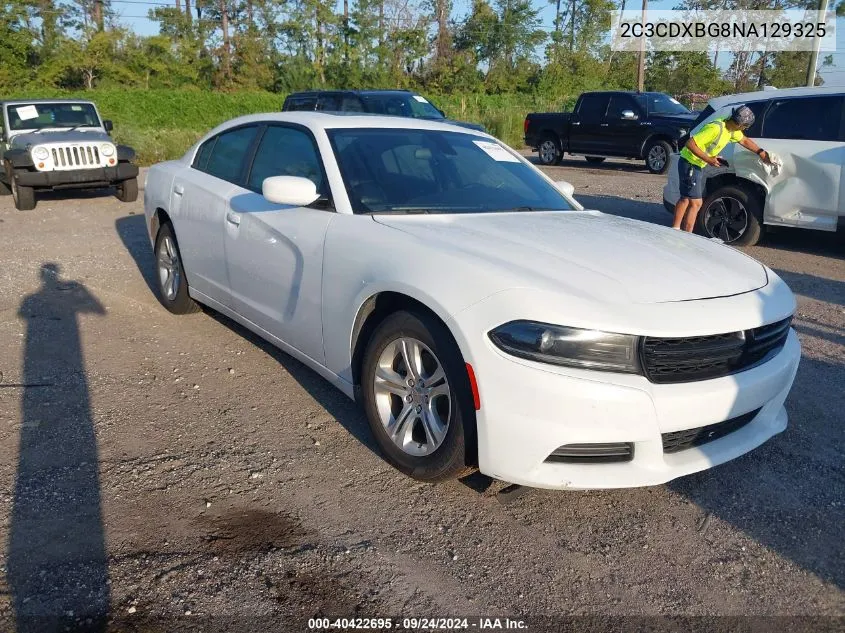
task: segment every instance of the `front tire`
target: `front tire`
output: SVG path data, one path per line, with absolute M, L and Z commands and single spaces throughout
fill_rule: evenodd
M 552 134 L 546 134 L 543 138 L 538 149 L 538 154 L 539 162 L 545 166 L 550 166 L 559 164 L 562 158 L 562 153 L 560 149 L 558 139 Z
M 697 232 L 707 237 L 720 238 L 724 243 L 739 246 L 756 245 L 762 236 L 762 204 L 758 196 L 752 191 L 740 185 L 729 185 L 717 189 L 705 199 L 697 219 Z
M 189 295 L 187 282 L 177 241 L 172 227 L 168 222 L 160 227 L 155 243 L 156 275 L 158 282 L 158 297 L 163 306 L 173 314 L 187 314 L 200 311 L 200 307 Z
M 16 209 L 22 211 L 33 210 L 36 206 L 35 190 L 31 187 L 23 186 L 19 186 L 12 176 L 11 183 L 11 191 Z
M 470 472 L 474 442 L 475 415 L 467 370 L 457 346 L 445 326 L 433 317 L 421 312 L 400 311 L 389 316 L 375 329 L 364 354 L 361 380 L 363 401 L 370 428 L 386 460 L 403 473 L 418 480 L 433 482 L 457 478 Z
M 116 198 L 122 202 L 130 203 L 136 201 L 138 197 L 138 185 L 137 178 L 132 178 L 121 182 L 117 184 Z
M 654 174 L 664 174 L 668 170 L 669 164 L 669 157 L 672 152 L 672 146 L 667 142 L 663 140 L 655 140 L 650 142 L 646 149 L 645 155 L 646 157 L 646 165 L 650 172 Z

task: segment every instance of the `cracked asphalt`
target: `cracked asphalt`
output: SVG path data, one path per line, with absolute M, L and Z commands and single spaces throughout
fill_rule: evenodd
M 744 250 L 778 271 L 799 298 L 795 324 L 804 354 L 787 406 L 791 424 L 786 431 L 751 453 L 728 464 L 657 487 L 619 491 L 557 492 L 530 490 L 510 500 L 495 495 L 505 484 L 479 477 L 437 485 L 420 484 L 397 473 L 378 456 L 360 410 L 312 371 L 211 311 L 177 318 L 160 307 L 153 293 L 153 258 L 144 230 L 142 202 L 122 204 L 106 192 L 44 196 L 34 211 L 16 212 L 9 197 L 0 198 L 0 624 L 1 630 L 196 631 L 306 631 L 310 616 L 491 616 L 536 619 L 531 631 L 559 630 L 568 622 L 581 622 L 579 630 L 611 630 L 617 616 L 777 616 L 765 630 L 794 630 L 814 615 L 810 630 L 842 630 L 845 613 L 845 441 L 845 239 L 819 232 L 779 230 L 764 245 Z M 668 225 L 661 203 L 662 177 L 649 175 L 639 162 L 611 161 L 597 167 L 569 159 L 548 173 L 573 183 L 584 206 Z M 541 616 L 607 616 L 607 620 L 539 620 Z

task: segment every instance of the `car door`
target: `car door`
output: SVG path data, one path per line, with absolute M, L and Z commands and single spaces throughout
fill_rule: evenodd
M 783 168 L 777 176 L 768 176 L 755 155 L 740 148 L 733 151 L 733 158 L 737 175 L 766 184 L 769 190 L 764 210 L 764 221 L 768 223 L 835 231 L 839 214 L 845 212 L 845 197 L 843 193 L 843 170 L 845 166 L 845 146 L 843 134 L 843 95 L 772 99 L 764 115 L 759 138 L 749 134 L 761 147 L 778 155 L 783 160 Z
M 231 308 L 229 284 L 224 254 L 224 240 L 225 220 L 229 200 L 235 187 L 234 182 L 240 179 L 244 169 L 246 157 L 258 131 L 258 125 L 248 125 L 225 131 L 205 142 L 198 150 L 191 166 L 180 171 L 174 178 L 170 212 L 189 285 L 195 290 Z
M 592 93 L 583 95 L 577 111 L 571 116 L 570 136 L 569 141 L 570 145 L 569 152 L 575 154 L 589 154 L 593 152 L 597 154 L 602 154 L 605 146 L 603 125 L 610 97 L 608 93 Z
M 631 96 L 623 94 L 614 94 L 610 98 L 602 130 L 602 142 L 604 151 L 610 154 L 625 156 L 639 156 L 640 151 L 641 127 L 641 119 L 645 117 L 640 107 Z
M 227 269 L 237 312 L 258 326 L 319 363 L 324 361 L 322 333 L 321 296 L 324 240 L 328 226 L 335 214 L 330 208 L 328 185 L 316 143 L 310 131 L 300 126 L 272 123 L 264 128 L 242 186 L 238 186 L 231 199 L 224 237 Z M 268 202 L 261 193 L 264 179 L 279 175 L 298 176 L 311 179 L 326 202 L 308 207 L 291 207 Z

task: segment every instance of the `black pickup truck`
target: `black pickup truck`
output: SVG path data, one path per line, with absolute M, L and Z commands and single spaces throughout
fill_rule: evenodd
M 677 151 L 679 139 L 687 134 L 697 116 L 669 95 L 653 92 L 604 91 L 583 93 L 578 97 L 573 113 L 529 113 L 524 120 L 524 143 L 539 153 L 540 164 L 551 165 L 559 163 L 564 153 L 586 156 L 588 162 L 599 163 L 609 156 L 644 160 L 651 173 L 664 173 L 668 167 L 670 152 Z

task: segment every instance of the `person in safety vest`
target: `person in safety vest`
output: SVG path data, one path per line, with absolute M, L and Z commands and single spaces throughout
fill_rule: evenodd
M 771 163 L 768 153 L 742 133 L 754 123 L 755 116 L 749 107 L 742 105 L 732 110 L 731 116 L 724 120 L 715 120 L 705 125 L 696 133 L 692 135 L 680 153 L 678 164 L 678 171 L 680 190 L 680 198 L 675 207 L 673 228 L 691 232 L 694 227 L 697 215 L 702 205 L 703 183 L 703 169 L 707 164 L 716 167 L 726 165 L 726 161 L 717 156 L 730 143 L 736 142 L 759 155 L 764 162 Z

